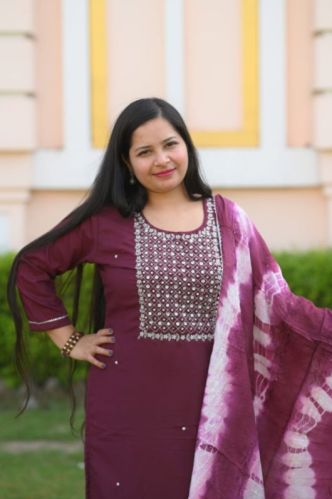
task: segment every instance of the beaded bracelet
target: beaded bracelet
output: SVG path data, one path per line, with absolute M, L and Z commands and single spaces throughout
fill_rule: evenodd
M 61 349 L 61 354 L 65 357 L 69 357 L 70 354 L 72 350 L 77 343 L 83 335 L 81 332 L 75 331 L 74 331 L 68 339 L 65 344 Z

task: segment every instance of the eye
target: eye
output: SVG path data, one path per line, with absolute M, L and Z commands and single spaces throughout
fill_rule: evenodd
M 151 151 L 147 150 L 144 150 L 138 153 L 139 158 L 141 156 L 145 156 Z
M 171 147 L 176 145 L 179 143 L 176 141 L 171 141 L 167 143 L 166 146 L 167 147 Z

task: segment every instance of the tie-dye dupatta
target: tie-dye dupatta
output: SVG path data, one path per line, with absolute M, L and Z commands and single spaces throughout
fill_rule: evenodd
M 262 238 L 244 212 L 232 202 L 217 195 L 216 210 L 221 232 L 224 263 L 224 278 L 218 307 L 218 318 L 202 408 L 189 499 L 231 499 L 246 498 L 325 499 L 332 496 L 332 310 L 318 308 L 306 299 L 293 295 Z

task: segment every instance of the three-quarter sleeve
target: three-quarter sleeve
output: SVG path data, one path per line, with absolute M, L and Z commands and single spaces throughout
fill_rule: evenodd
M 97 235 L 98 231 L 96 227 L 96 217 L 90 217 L 72 230 L 55 241 L 35 250 L 27 252 L 20 259 L 17 274 L 17 287 L 32 331 L 45 331 L 72 324 L 62 300 L 57 295 L 55 287 L 55 277 L 85 262 L 94 262 Z

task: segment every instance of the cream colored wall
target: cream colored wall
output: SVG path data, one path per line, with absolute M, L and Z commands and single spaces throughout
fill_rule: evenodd
M 36 51 L 36 89 L 38 101 L 37 128 L 37 138 L 39 147 L 48 148 L 60 148 L 63 144 L 63 94 L 62 81 L 63 77 L 62 66 L 62 48 L 61 3 L 57 0 L 35 0 L 36 38 L 37 36 Z
M 274 250 L 285 249 L 291 250 L 324 247 L 326 243 L 326 205 L 321 190 L 317 189 L 276 189 L 224 190 L 218 191 L 224 196 L 238 203 L 248 214 L 257 226 L 269 246 Z M 84 191 L 33 191 L 27 206 L 27 241 L 34 239 L 55 225 L 80 203 L 84 196 Z
M 79 205 L 85 195 L 85 191 L 74 190 L 62 191 L 40 191 L 36 190 L 32 192 L 31 197 L 27 206 L 27 227 L 26 234 L 27 242 L 29 242 L 47 231 L 53 227 L 68 214 L 68 213 Z
M 332 6 L 330 0 L 315 0 L 314 4 L 313 21 L 314 29 L 313 33 L 314 63 L 313 94 L 313 144 L 318 153 L 318 164 L 322 186 L 322 190 L 325 197 L 327 209 L 327 243 L 332 247 L 332 136 L 331 132 L 332 128 L 332 73 L 330 61 L 332 50 Z
M 137 98 L 154 96 L 165 97 L 165 19 L 164 2 L 159 0 L 141 0 L 137 2 L 131 2 L 128 9 L 128 3 L 121 0 L 108 0 L 106 12 L 107 18 L 107 50 L 108 86 L 109 90 L 108 101 L 109 122 L 113 123 L 115 118 L 127 103 Z
M 287 0 L 287 7 L 286 37 L 287 49 L 287 142 L 290 147 L 300 147 L 307 146 L 312 144 L 312 103 L 313 69 L 314 59 L 312 39 L 313 27 L 313 0 Z
M 0 28 L 0 60 L 1 64 L 0 81 L 0 151 L 25 151 L 33 149 L 36 144 L 36 112 L 34 63 L 35 65 L 34 38 L 35 26 L 33 4 L 33 0 L 12 0 L 11 2 L 1 3 Z
M 327 209 L 324 197 L 320 188 L 309 188 L 307 189 L 275 189 L 225 190 L 219 191 L 225 196 L 235 201 L 246 211 L 257 227 L 270 247 L 275 250 L 285 249 L 292 250 L 305 250 L 311 248 L 325 247 L 327 243 Z
M 32 160 L 31 153 L 36 145 L 36 102 L 35 95 L 36 91 L 35 64 L 35 31 L 34 4 L 33 0 L 13 0 L 9 2 L 1 1 L 0 28 L 0 183 L 0 216 L 1 220 L 0 241 L 1 250 L 20 247 L 26 241 L 26 204 L 29 200 L 30 195 L 29 191 L 32 177 Z
M 204 2 L 200 0 L 185 0 L 185 22 L 184 26 L 185 48 L 185 101 L 186 119 L 190 128 L 196 130 L 229 130 L 242 128 L 243 122 L 242 81 L 241 9 L 241 0 L 208 0 Z

